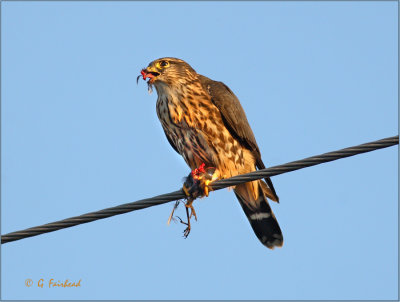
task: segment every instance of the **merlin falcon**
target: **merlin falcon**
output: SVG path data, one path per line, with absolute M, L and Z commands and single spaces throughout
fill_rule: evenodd
M 198 73 L 187 63 L 179 58 L 165 57 L 153 61 L 145 68 L 141 70 L 141 75 L 144 80 L 148 79 L 149 89 L 155 87 L 158 97 L 156 105 L 157 114 L 167 138 L 173 149 L 182 156 L 192 171 L 186 180 L 183 187 L 184 191 L 188 197 L 186 208 L 188 219 L 185 237 L 190 232 L 190 217 L 195 213 L 191 201 L 198 196 L 208 195 L 208 185 L 211 180 L 227 178 L 265 168 L 258 145 L 243 109 L 238 99 L 228 86 L 221 82 L 212 80 Z M 267 200 L 280 202 L 269 177 L 264 180 L 258 180 L 236 185 L 233 190 L 258 239 L 268 248 L 281 247 L 283 243 L 282 232 Z M 193 211 L 188 215 L 188 207 Z

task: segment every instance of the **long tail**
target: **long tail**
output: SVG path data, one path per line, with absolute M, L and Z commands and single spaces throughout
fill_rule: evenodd
M 234 191 L 251 225 L 258 239 L 268 248 L 272 249 L 276 246 L 281 247 L 283 244 L 283 238 L 281 230 L 268 202 L 266 196 L 270 198 L 275 195 L 268 188 L 263 181 L 259 180 L 243 184 L 237 185 Z

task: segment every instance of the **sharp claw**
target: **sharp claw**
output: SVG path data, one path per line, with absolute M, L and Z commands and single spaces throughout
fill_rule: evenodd
M 184 231 L 184 235 L 183 235 L 185 239 L 187 238 L 190 233 L 191 228 L 189 227 L 187 227 Z

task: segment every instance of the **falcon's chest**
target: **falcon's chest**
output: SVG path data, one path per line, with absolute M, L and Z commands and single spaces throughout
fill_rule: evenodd
M 228 130 L 225 126 L 219 109 L 214 105 L 208 92 L 198 87 L 186 86 L 180 90 L 164 87 L 163 89 L 157 88 L 158 98 L 156 107 L 159 119 L 167 136 L 192 169 L 203 163 L 219 167 L 224 171 L 235 171 L 234 166 L 238 163 L 242 164 L 243 154 L 239 147 L 238 143 L 230 134 Z
M 199 86 L 182 86 L 181 89 L 172 89 L 167 86 L 165 86 L 160 89 L 157 89 L 158 97 L 156 108 L 157 108 L 157 114 L 165 130 L 176 127 L 186 131 L 201 130 L 207 127 L 206 124 L 215 119 L 219 114 L 218 110 L 212 102 L 210 96 Z

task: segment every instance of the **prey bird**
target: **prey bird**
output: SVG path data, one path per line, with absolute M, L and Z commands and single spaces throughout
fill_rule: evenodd
M 258 145 L 243 109 L 238 99 L 228 86 L 221 82 L 212 80 L 197 73 L 188 63 L 178 58 L 166 57 L 152 61 L 147 68 L 142 69 L 140 77 L 148 81 L 149 89 L 155 87 L 158 97 L 156 105 L 157 114 L 167 138 L 173 149 L 182 156 L 192 171 L 187 178 L 182 188 L 188 197 L 186 204 L 186 211 L 188 220 L 185 232 L 185 237 L 190 233 L 190 219 L 193 214 L 197 220 L 192 203 L 196 197 L 208 195 L 208 185 L 212 180 L 227 178 L 265 168 Z M 281 230 L 266 198 L 280 202 L 269 177 L 264 180 L 257 180 L 234 186 L 234 192 L 258 239 L 268 248 L 281 247 L 283 243 L 283 238 Z M 187 209 L 191 209 L 190 216 Z

